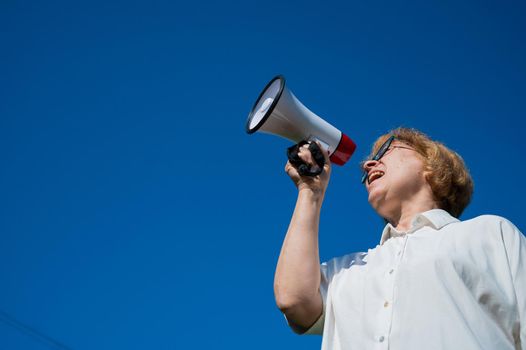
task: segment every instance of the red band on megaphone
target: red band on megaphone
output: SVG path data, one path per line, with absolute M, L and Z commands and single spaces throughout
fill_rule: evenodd
M 342 133 L 342 136 L 338 145 L 336 149 L 330 157 L 330 161 L 335 164 L 340 165 L 344 165 L 348 161 L 355 150 L 356 146 L 354 142 L 346 135 Z

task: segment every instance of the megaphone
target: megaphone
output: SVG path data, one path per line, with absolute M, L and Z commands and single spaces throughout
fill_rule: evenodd
M 329 152 L 331 162 L 338 165 L 344 165 L 352 155 L 356 147 L 355 143 L 346 135 L 336 128 L 306 108 L 292 93 L 285 85 L 285 79 L 282 75 L 278 75 L 269 82 L 260 94 L 249 114 L 246 124 L 246 130 L 249 135 L 258 131 L 283 137 L 297 143 L 304 140 L 313 141 L 318 141 L 325 150 Z

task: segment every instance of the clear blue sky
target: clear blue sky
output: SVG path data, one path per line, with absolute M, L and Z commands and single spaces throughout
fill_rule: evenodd
M 382 1 L 378 2 L 252 1 L 193 2 L 163 1 L 27 1 L 3 0 L 0 9 L 0 311 L 74 349 L 319 349 L 321 337 L 298 337 L 289 330 L 274 303 L 272 285 L 274 268 L 295 200 L 295 188 L 283 171 L 287 141 L 263 134 L 247 135 L 244 130 L 246 117 L 262 87 L 276 74 L 285 74 L 289 88 L 309 108 L 348 134 L 359 147 L 347 166 L 335 168 L 323 210 L 320 235 L 322 260 L 376 246 L 383 224 L 368 205 L 358 166 L 376 136 L 400 125 L 416 127 L 461 153 L 475 178 L 475 196 L 463 219 L 489 213 L 505 216 L 524 231 L 525 166 L 526 66 L 526 5 L 524 1 Z M 0 347 L 7 350 L 51 348 L 0 318 Z

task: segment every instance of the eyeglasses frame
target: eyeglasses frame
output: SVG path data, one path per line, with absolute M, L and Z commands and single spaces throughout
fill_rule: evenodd
M 395 135 L 391 135 L 382 145 L 371 159 L 367 160 L 368 161 L 377 161 L 381 159 L 389 149 L 392 143 L 396 138 L 396 136 Z M 364 169 L 363 174 L 361 179 L 361 183 L 364 184 L 367 179 L 368 172 Z M 398 147 L 401 148 L 405 148 L 407 147 Z

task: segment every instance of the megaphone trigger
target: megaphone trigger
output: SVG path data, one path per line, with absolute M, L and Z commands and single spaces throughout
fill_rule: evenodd
M 290 162 L 297 170 L 300 175 L 305 176 L 316 176 L 322 173 L 325 162 L 325 157 L 322 150 L 316 142 L 310 141 L 302 141 L 297 144 L 288 148 L 287 149 L 287 156 Z M 306 163 L 299 155 L 301 148 L 307 144 L 312 157 L 316 164 L 312 165 Z

